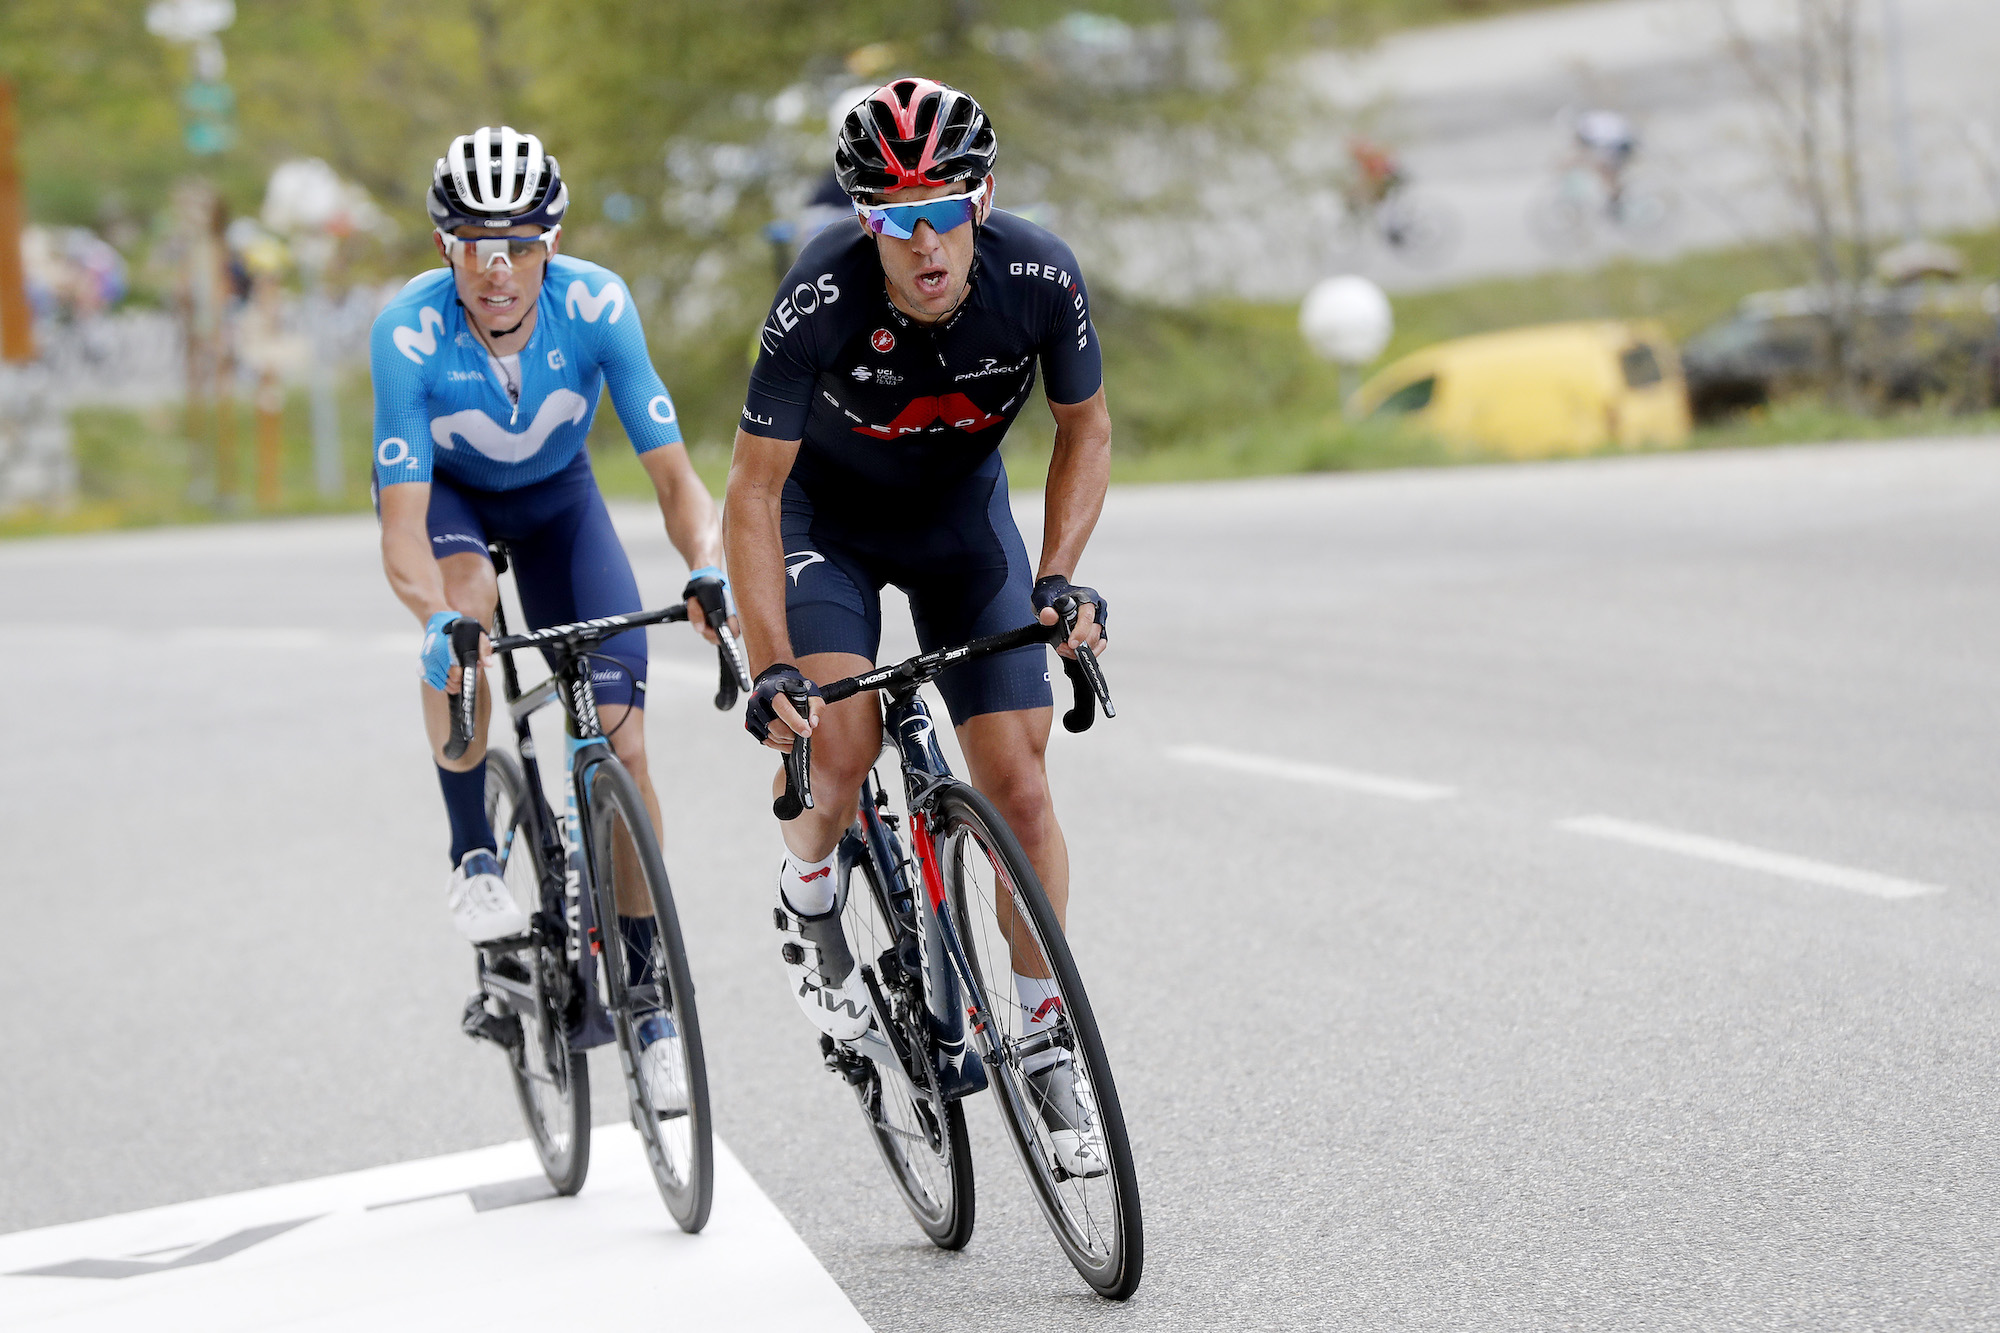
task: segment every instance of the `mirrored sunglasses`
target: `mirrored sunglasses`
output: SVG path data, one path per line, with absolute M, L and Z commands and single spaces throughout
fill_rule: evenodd
M 983 183 L 970 193 L 911 203 L 873 205 L 856 200 L 852 205 L 870 233 L 901 239 L 911 239 L 918 224 L 926 221 L 941 235 L 974 220 L 988 187 Z
M 468 249 L 474 252 L 476 271 L 484 272 L 500 264 L 512 269 L 513 261 L 531 256 L 546 258 L 552 238 L 559 234 L 560 226 L 534 236 L 485 237 L 463 238 L 437 229 L 437 234 L 444 244 L 448 262 L 456 267 L 463 252 Z

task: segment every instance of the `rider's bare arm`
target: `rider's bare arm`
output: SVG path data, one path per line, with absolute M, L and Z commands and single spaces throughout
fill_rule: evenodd
M 384 570 L 394 593 L 422 624 L 439 612 L 452 609 L 446 598 L 442 574 L 428 533 L 427 518 L 431 486 L 425 481 L 383 487 L 380 493 L 381 542 Z
M 786 617 L 784 549 L 782 527 L 782 492 L 801 443 L 797 440 L 775 440 L 738 430 L 725 495 L 724 542 L 738 605 L 750 670 L 754 676 L 775 663 L 794 661 Z M 782 696 L 772 703 L 779 720 L 799 735 L 808 727 Z M 789 748 L 789 737 L 777 738 L 773 748 Z M 811 706 L 816 715 L 820 706 L 816 699 Z
M 1109 477 L 1111 423 L 1102 386 L 1089 398 L 1075 404 L 1049 404 L 1056 428 L 1045 493 L 1045 529 L 1037 577 L 1055 574 L 1073 578 L 1084 548 L 1101 512 Z M 1057 649 L 1065 656 L 1074 656 L 1072 645 L 1081 643 L 1103 652 L 1101 637 L 1094 624 L 1095 608 L 1085 605 L 1071 640 Z M 1055 613 L 1050 609 L 1041 616 L 1046 623 L 1054 623 Z
M 654 486 L 668 536 L 691 569 L 723 566 L 723 552 L 718 514 L 711 496 L 691 465 L 684 445 L 673 444 L 644 452 L 638 456 Z M 711 643 L 718 641 L 715 632 L 707 625 L 696 600 L 689 598 L 690 623 Z

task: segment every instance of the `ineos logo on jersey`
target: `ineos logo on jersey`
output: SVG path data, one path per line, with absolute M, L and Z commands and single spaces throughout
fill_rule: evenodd
M 1005 422 L 1004 416 L 986 412 L 960 392 L 947 395 L 915 398 L 890 422 L 880 425 L 861 425 L 853 428 L 855 432 L 881 439 L 894 439 L 905 435 L 940 428 L 933 424 L 942 421 L 943 427 L 974 432 Z
M 592 295 L 584 282 L 580 279 L 572 282 L 567 289 L 565 307 L 571 317 L 580 316 L 585 322 L 596 323 L 606 307 L 610 307 L 612 312 L 606 324 L 616 324 L 625 309 L 625 294 L 617 282 L 608 282 L 596 295 Z
M 825 562 L 825 557 L 816 551 L 805 551 L 803 552 L 787 554 L 785 558 L 787 572 L 796 586 L 799 581 L 802 572 L 812 564 Z
M 415 364 L 422 365 L 424 358 L 435 353 L 437 346 L 437 334 L 443 330 L 444 318 L 437 309 L 426 306 L 419 311 L 419 328 L 400 326 L 393 330 L 392 339 L 398 350 Z
M 811 283 L 800 282 L 774 306 L 771 318 L 760 333 L 760 342 L 766 351 L 775 351 L 778 343 L 799 324 L 801 317 L 812 315 L 823 306 L 836 303 L 841 295 L 831 273 L 823 273 Z
M 878 353 L 887 353 L 893 350 L 896 344 L 896 340 L 893 334 L 886 328 L 879 328 L 871 335 L 870 344 Z

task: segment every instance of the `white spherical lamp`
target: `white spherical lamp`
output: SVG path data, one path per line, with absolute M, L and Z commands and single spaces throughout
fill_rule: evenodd
M 1347 275 L 1322 280 L 1309 291 L 1301 307 L 1300 330 L 1316 354 L 1345 366 L 1357 367 L 1375 359 L 1387 344 L 1394 327 L 1390 303 L 1380 287 L 1364 277 Z

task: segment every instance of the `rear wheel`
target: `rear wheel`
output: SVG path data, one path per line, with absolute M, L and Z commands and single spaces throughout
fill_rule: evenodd
M 920 1051 L 922 1067 L 914 1071 L 884 1068 L 881 1060 L 863 1059 L 853 1086 L 873 1139 L 897 1189 L 920 1228 L 940 1249 L 957 1250 L 969 1242 L 975 1222 L 974 1179 L 962 1103 L 942 1099 L 933 1066 L 920 980 L 921 968 L 913 954 L 899 954 L 898 933 L 890 925 L 896 907 L 880 882 L 873 861 L 862 853 L 848 863 L 842 926 L 858 964 L 872 967 L 890 1011 L 882 1020 L 896 1026 L 905 1048 Z
M 588 1170 L 591 1126 L 588 1066 L 584 1054 L 570 1050 L 563 1019 L 572 986 L 560 944 L 537 932 L 535 945 L 514 951 L 486 951 L 480 969 L 489 1010 L 504 1009 L 518 1021 L 521 1041 L 508 1049 L 510 1071 L 519 1104 L 546 1176 L 559 1195 L 573 1195 L 581 1188 Z M 487 760 L 486 805 L 498 843 L 503 877 L 522 909 L 531 916 L 543 909 L 544 872 L 521 767 L 513 755 L 494 750 Z
M 634 779 L 618 760 L 608 756 L 591 766 L 588 778 L 591 856 L 600 920 L 616 920 L 617 929 L 602 931 L 606 975 L 622 980 L 622 1002 L 607 1005 L 616 1030 L 632 1119 L 639 1133 L 661 1195 L 676 1223 L 687 1232 L 698 1232 L 707 1222 L 712 1202 L 714 1169 L 710 1108 L 694 990 L 669 883 L 651 821 Z
M 1093 1289 L 1111 1299 L 1127 1299 L 1138 1287 L 1143 1269 L 1143 1236 L 1136 1176 L 1117 1092 L 1093 1015 L 1069 949 L 1032 866 L 1014 836 L 983 796 L 960 782 L 940 794 L 933 836 L 949 912 L 992 1029 L 980 1038 L 999 1058 L 989 1064 L 994 1100 L 1045 1217 L 1068 1258 Z M 1074 1174 L 1063 1166 L 1055 1111 L 1046 1091 L 1049 1060 L 1069 1062 L 1070 1108 L 1095 1124 L 1096 1171 Z M 1054 991 L 1054 1017 L 1031 1029 L 1011 974 L 1047 979 Z

